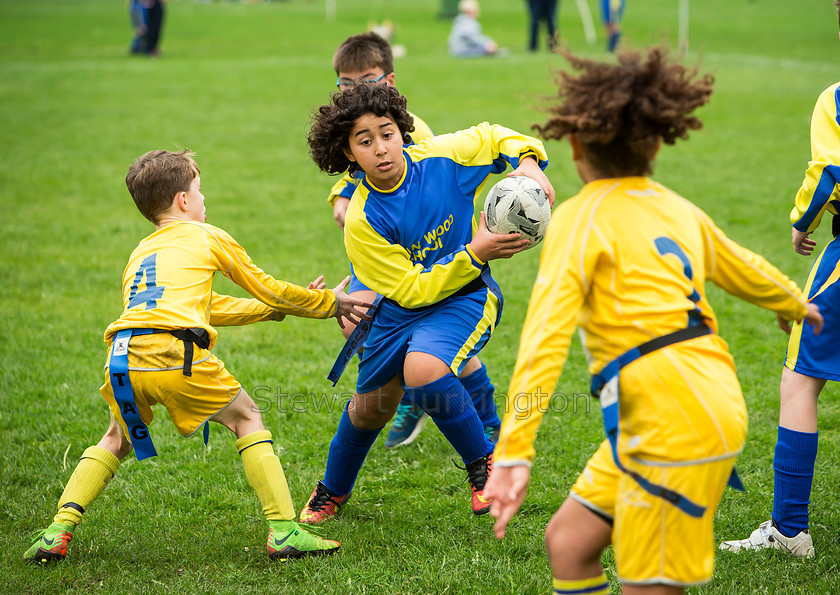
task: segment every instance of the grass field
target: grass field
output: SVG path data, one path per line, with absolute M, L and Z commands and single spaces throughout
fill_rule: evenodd
M 227 431 L 217 425 L 206 450 L 199 439 L 182 440 L 162 412 L 151 428 L 160 457 L 139 463 L 131 455 L 76 532 L 67 562 L 45 569 L 24 566 L 21 559 L 32 532 L 47 525 L 67 478 L 84 449 L 98 440 L 107 425 L 108 413 L 98 394 L 105 354 L 102 332 L 121 312 L 120 278 L 129 252 L 152 229 L 134 207 L 122 181 L 129 163 L 148 149 L 190 146 L 198 155 L 209 220 L 231 232 L 265 271 L 301 284 L 322 273 L 335 283 L 347 273 L 341 238 L 324 198 L 332 182 L 308 160 L 305 141 L 309 113 L 334 90 L 331 56 L 338 43 L 374 19 L 392 18 L 408 55 L 397 62 L 397 84 L 413 110 L 440 133 L 486 120 L 524 131 L 545 116 L 538 110 L 552 90 L 551 71 L 563 63 L 556 55 L 525 53 L 526 16 L 523 2 L 482 0 L 484 30 L 512 51 L 506 60 L 456 61 L 445 54 L 449 22 L 437 20 L 438 0 L 338 1 L 338 20 L 326 21 L 323 2 L 298 0 L 260 4 L 168 2 L 160 60 L 129 58 L 130 32 L 125 3 L 100 0 L 0 0 L 0 464 L 0 577 L 0 591 L 12 593 L 70 592 L 367 593 L 544 593 L 551 580 L 542 545 L 543 529 L 602 436 L 597 405 L 582 397 L 546 417 L 541 429 L 530 494 L 502 543 L 492 538 L 490 517 L 474 518 L 469 511 L 464 473 L 452 466 L 453 450 L 430 424 L 413 445 L 390 452 L 375 444 L 356 486 L 354 500 L 323 532 L 343 543 L 342 553 L 333 558 L 272 565 L 265 556 L 265 524 Z M 808 122 L 817 94 L 838 78 L 837 22 L 831 0 L 709 0 L 692 4 L 689 60 L 716 75 L 714 99 L 700 114 L 706 125 L 687 142 L 662 150 L 655 177 L 707 210 L 733 239 L 763 254 L 802 284 L 812 261 L 793 254 L 787 215 L 809 157 Z M 251 394 L 259 395 L 298 509 L 321 475 L 339 412 L 356 381 L 352 368 L 333 390 L 324 377 L 343 341 L 333 322 L 291 320 L 222 331 L 215 351 Z M 772 500 L 772 459 L 778 412 L 778 383 L 786 342 L 773 316 L 712 289 L 709 295 L 734 356 L 750 411 L 750 438 L 738 465 L 748 493 L 727 492 L 717 514 L 717 539 L 745 536 L 768 516 Z M 769 551 L 753 556 L 718 556 L 715 581 L 690 593 L 840 593 L 840 480 L 837 387 L 831 384 L 823 393 L 820 449 L 811 507 L 817 558 L 799 562 Z M 482 355 L 497 386 L 500 405 L 512 368 L 538 256 L 536 249 L 493 267 L 506 295 L 505 320 Z M 677 48 L 677 2 L 630 0 L 625 19 L 626 41 L 637 47 L 662 42 Z M 565 145 L 551 143 L 549 174 L 561 199 L 580 188 Z M 575 3 L 566 1 L 560 13 L 561 32 L 573 51 L 602 56 L 603 34 L 595 47 L 586 44 Z M 572 397 L 586 393 L 589 380 L 577 343 L 556 391 Z M 216 291 L 244 295 L 226 279 L 217 280 Z M 824 228 L 816 234 L 821 247 L 829 237 Z

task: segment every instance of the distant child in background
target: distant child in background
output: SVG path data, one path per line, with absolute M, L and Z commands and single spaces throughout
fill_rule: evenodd
M 534 53 L 538 47 L 538 40 L 541 21 L 545 23 L 547 31 L 547 46 L 549 50 L 553 50 L 557 45 L 556 16 L 559 0 L 527 0 L 529 12 L 529 50 Z
M 536 127 L 546 139 L 569 139 L 575 166 L 585 185 L 579 194 L 562 203 L 551 219 L 525 322 L 492 473 L 486 489 L 499 538 L 524 499 L 528 485 L 537 429 L 565 362 L 573 331 L 579 325 L 590 362 L 593 395 L 599 395 L 607 437 L 585 468 L 545 531 L 555 594 L 609 594 L 610 586 L 601 564 L 601 552 L 612 542 L 622 593 L 682 593 L 685 587 L 710 581 L 714 568 L 713 519 L 722 492 L 732 476 L 735 457 L 742 451 L 747 429 L 746 408 L 728 347 L 717 334 L 717 321 L 704 292 L 707 279 L 733 295 L 776 312 L 780 321 L 808 319 L 818 332 L 822 323 L 818 308 L 805 300 L 796 285 L 763 258 L 731 241 L 700 208 L 648 177 L 661 143 L 672 144 L 703 125 L 691 112 L 708 102 L 714 80 L 669 60 L 664 50 L 656 47 L 647 53 L 621 52 L 615 65 L 563 54 L 580 74 L 559 72 L 559 101 L 546 125 Z
M 360 81 L 395 86 L 395 66 L 390 44 L 374 31 L 349 37 L 338 47 L 333 59 L 333 65 L 338 78 L 336 82 L 339 91 L 351 90 Z M 472 399 L 488 437 L 495 442 L 501 422 L 498 416 L 495 400 L 495 389 L 488 374 L 486 366 L 475 356 L 468 361 L 459 378 Z M 405 397 L 400 404 L 385 442 L 387 448 L 410 444 L 418 435 L 427 417 L 418 404 Z M 364 171 L 358 170 L 352 174 L 345 172 L 331 190 L 328 200 L 333 207 L 333 214 L 336 222 L 343 230 L 345 214 Z M 372 302 L 377 294 L 362 283 L 354 273 L 347 288 L 348 294 L 366 302 Z M 408 142 L 412 144 L 434 136 L 429 126 L 415 114 L 410 113 L 414 123 L 414 129 Z M 346 323 L 342 330 L 345 338 L 349 338 L 356 325 Z
M 403 97 L 391 86 L 361 83 L 338 95 L 316 112 L 308 141 L 313 161 L 326 173 L 365 171 L 350 203 L 345 220 L 345 247 L 355 272 L 362 282 L 382 296 L 366 337 L 359 328 L 349 343 L 363 345 L 355 394 L 343 413 L 329 450 L 324 478 L 319 481 L 299 519 L 312 524 L 331 518 L 348 499 L 361 466 L 381 429 L 394 414 L 404 393 L 422 406 L 463 459 L 471 483 L 471 508 L 476 515 L 489 512 L 489 502 L 482 493 L 491 467 L 492 442 L 487 437 L 470 395 L 458 378 L 468 361 L 483 348 L 499 321 L 502 307 L 501 291 L 489 272 L 488 260 L 511 257 L 529 244 L 517 234 L 499 235 L 488 232 L 482 213 L 477 229 L 474 225 L 474 204 L 490 174 L 503 172 L 509 162 L 515 169 L 510 175 L 526 175 L 538 181 L 553 203 L 553 189 L 542 171 L 548 162 L 541 142 L 497 125 L 482 124 L 463 131 L 429 138 L 415 145 L 403 145 L 414 128 Z
M 723 542 L 719 549 L 735 552 L 772 548 L 784 551 L 796 557 L 813 557 L 815 552 L 809 529 L 809 506 L 818 442 L 817 398 L 827 381 L 840 381 L 840 285 L 837 281 L 840 274 L 840 206 L 837 201 L 840 181 L 840 114 L 840 83 L 835 83 L 822 92 L 817 101 L 811 119 L 811 159 L 791 213 L 793 247 L 798 254 L 810 256 L 816 244 L 809 236 L 819 225 L 826 211 L 833 214 L 832 231 L 834 238 L 826 246 L 811 269 L 805 289 L 810 301 L 819 307 L 825 318 L 825 330 L 817 336 L 811 327 L 796 323 L 791 333 L 780 385 L 780 411 L 777 442 L 774 455 L 774 502 L 771 519 L 761 523 L 748 538 Z M 840 25 L 840 0 L 835 4 Z
M 287 315 L 358 322 L 369 305 L 343 293 L 349 278 L 332 290 L 324 290 L 319 277 L 307 289 L 275 279 L 255 266 L 242 247 L 225 231 L 205 223 L 206 213 L 198 169 L 189 151 L 151 151 L 138 158 L 130 167 L 125 182 L 140 212 L 155 225 L 156 231 L 141 242 L 130 257 L 123 276 L 124 312 L 106 331 L 105 340 L 109 345 L 108 380 L 100 390 L 111 411 L 110 425 L 98 445 L 87 448 L 63 491 L 54 520 L 23 556 L 28 562 L 43 563 L 64 558 L 74 531 L 86 511 L 116 473 L 121 460 L 134 449 L 139 460 L 157 455 L 148 428 L 154 416 L 153 405 L 162 404 L 183 437 L 195 434 L 208 420 L 221 424 L 234 432 L 246 474 L 260 501 L 269 527 L 267 550 L 271 558 L 282 559 L 335 553 L 340 543 L 313 536 L 298 525 L 284 473 L 256 404 L 210 350 L 218 337 L 214 326 L 244 325 L 260 321 L 281 320 Z M 211 291 L 212 277 L 219 271 L 258 299 L 234 298 Z
M 130 49 L 131 53 L 156 57 L 160 55 L 159 45 L 164 16 L 164 0 L 129 0 L 129 11 L 135 34 Z
M 614 52 L 619 42 L 622 32 L 622 19 L 626 0 L 600 0 L 601 13 L 607 37 L 607 51 Z
M 448 41 L 449 54 L 455 57 L 463 58 L 498 55 L 499 48 L 496 42 L 483 34 L 481 25 L 478 20 L 480 13 L 480 6 L 477 0 L 461 0 L 458 4 L 459 14 L 454 18 Z

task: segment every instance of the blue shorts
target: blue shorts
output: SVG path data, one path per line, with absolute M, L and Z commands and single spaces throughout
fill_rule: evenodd
M 818 335 L 814 335 L 812 326 L 802 323 L 796 323 L 793 327 L 789 341 L 785 366 L 801 374 L 811 377 L 829 380 L 840 381 L 840 351 L 837 347 L 840 343 L 840 284 L 837 279 L 840 274 L 840 238 L 834 238 L 824 249 L 810 271 L 805 291 L 809 301 L 817 304 L 824 319 L 823 331 Z
M 490 278 L 490 287 L 484 286 L 465 295 L 455 295 L 431 306 L 415 309 L 406 309 L 387 299 L 383 299 L 378 308 L 362 354 L 356 388 L 357 393 L 367 393 L 383 386 L 398 375 L 402 375 L 405 357 L 409 352 L 421 352 L 435 356 L 447 364 L 456 376 L 460 374 L 466 362 L 482 349 L 500 320 L 503 303 L 501 292 L 496 283 Z

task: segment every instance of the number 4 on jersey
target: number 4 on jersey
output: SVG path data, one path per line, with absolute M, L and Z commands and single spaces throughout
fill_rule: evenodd
M 130 291 L 128 308 L 132 308 L 145 302 L 146 305 L 145 310 L 154 309 L 157 305 L 157 300 L 161 299 L 164 291 L 164 287 L 156 285 L 156 254 L 152 254 L 142 261 L 136 274 Z M 141 283 L 145 283 L 145 289 L 142 291 L 138 291 Z

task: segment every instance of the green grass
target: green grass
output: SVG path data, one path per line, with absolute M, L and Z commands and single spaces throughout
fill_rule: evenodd
M 506 60 L 456 61 L 446 55 L 447 22 L 435 20 L 439 1 L 338 2 L 338 21 L 326 21 L 323 2 L 292 1 L 255 4 L 169 2 L 160 61 L 127 57 L 130 30 L 124 3 L 101 0 L 0 0 L 0 346 L 0 447 L 2 591 L 13 592 L 543 593 L 551 580 L 542 545 L 543 529 L 602 436 L 597 406 L 580 399 L 576 410 L 549 413 L 542 425 L 530 494 L 503 543 L 491 538 L 491 519 L 471 517 L 463 474 L 449 462 L 456 455 L 431 425 L 413 445 L 393 452 L 374 446 L 357 484 L 354 500 L 323 533 L 344 543 L 343 553 L 330 559 L 271 565 L 264 555 L 266 529 L 227 430 L 215 427 L 207 450 L 198 439 L 182 440 L 161 411 L 152 429 L 160 457 L 139 463 L 130 456 L 78 530 L 66 562 L 48 569 L 25 567 L 21 561 L 31 531 L 46 525 L 76 460 L 106 429 L 108 413 L 96 390 L 104 378 L 102 332 L 121 313 L 120 279 L 127 255 L 151 227 L 135 210 L 122 182 L 130 161 L 147 150 L 185 145 L 197 150 L 210 221 L 232 232 L 264 270 L 302 284 L 322 273 L 335 282 L 347 272 L 341 239 L 324 198 L 332 181 L 310 164 L 305 143 L 309 115 L 332 91 L 331 55 L 339 42 L 374 19 L 391 18 L 408 53 L 397 65 L 397 83 L 416 112 L 440 133 L 485 120 L 527 131 L 552 91 L 551 70 L 562 64 L 558 57 L 524 52 L 526 19 L 522 2 L 483 0 L 484 30 L 513 52 Z M 732 238 L 765 255 L 801 283 L 811 262 L 792 253 L 787 213 L 809 157 L 808 122 L 817 93 L 837 79 L 837 22 L 828 0 L 711 0 L 692 4 L 690 56 L 718 79 L 712 102 L 700 112 L 706 126 L 689 141 L 662 150 L 655 177 L 707 210 Z M 216 353 L 249 391 L 271 402 L 263 418 L 273 433 L 298 509 L 321 475 L 342 399 L 351 393 L 356 375 L 351 368 L 334 390 L 323 378 L 342 342 L 333 322 L 293 321 L 222 330 Z M 750 438 L 739 465 L 748 493 L 727 493 L 717 513 L 717 539 L 746 535 L 770 513 L 779 373 L 786 343 L 772 316 L 711 288 L 710 296 L 736 360 L 750 411 Z M 696 593 L 828 593 L 840 591 L 837 489 L 840 482 L 837 387 L 831 384 L 822 395 L 820 452 L 811 507 L 817 559 L 797 562 L 780 555 L 718 556 L 715 581 Z M 493 266 L 506 295 L 505 321 L 482 355 L 501 394 L 509 380 L 538 256 L 535 250 Z M 625 18 L 626 39 L 636 47 L 661 42 L 677 47 L 677 2 L 631 0 Z M 580 187 L 565 144 L 551 143 L 549 174 L 560 197 L 572 196 Z M 561 32 L 573 51 L 602 56 L 602 31 L 597 46 L 587 46 L 574 2 L 561 4 Z M 589 379 L 577 343 L 557 390 L 568 395 L 586 392 Z M 243 294 L 222 278 L 216 290 Z

